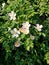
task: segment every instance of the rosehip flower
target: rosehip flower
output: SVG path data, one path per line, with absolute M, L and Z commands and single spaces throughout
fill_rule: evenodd
M 20 31 L 15 28 L 14 29 L 10 31 L 12 35 L 12 37 L 17 37 L 15 38 L 19 37 Z
M 28 21 L 22 24 L 23 26 L 21 27 L 28 29 L 29 29 L 30 25 L 31 26 Z
M 29 22 L 25 22 L 24 24 L 23 22 L 21 29 L 20 27 L 19 31 L 25 34 L 28 34 L 29 33 L 29 29 L 30 25 Z
M 24 34 L 28 34 L 29 33 L 29 29 L 21 28 L 18 30 Z
M 34 26 L 36 30 L 37 29 L 39 31 L 41 31 L 43 27 L 43 25 L 36 24 L 36 26 Z
M 14 44 L 15 47 L 20 47 L 20 42 L 18 41 L 17 40 Z
M 10 20 L 15 20 L 16 18 L 16 13 L 13 11 L 10 12 L 12 13 L 8 13 L 8 16 L 10 16 Z

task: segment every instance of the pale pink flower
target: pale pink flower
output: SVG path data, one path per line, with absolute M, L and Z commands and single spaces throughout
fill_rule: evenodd
M 29 29 L 30 25 L 29 22 L 25 22 L 24 24 L 23 22 L 21 29 L 20 27 L 19 31 L 25 34 L 28 34 L 29 33 Z
M 22 24 L 23 26 L 21 27 L 28 29 L 29 29 L 30 25 L 31 26 L 28 21 Z
M 18 30 L 24 34 L 28 34 L 29 33 L 29 29 L 26 29 L 21 27 L 21 28 Z
M 17 40 L 14 44 L 15 47 L 20 47 L 20 42 L 18 41 Z

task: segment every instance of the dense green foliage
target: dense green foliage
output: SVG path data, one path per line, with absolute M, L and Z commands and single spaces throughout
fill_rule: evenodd
M 49 63 L 49 0 L 0 0 L 0 65 L 48 65 Z M 9 26 L 11 29 L 16 28 L 18 29 L 21 28 L 23 22 L 24 23 L 25 21 L 29 21 L 29 22 L 31 25 L 29 29 L 30 33 L 29 31 L 29 34 L 26 35 L 26 34 L 21 33 L 18 38 L 12 38 L 12 36 L 9 30 L 8 31 Z M 10 11 L 14 11 L 16 14 L 16 20 L 10 20 L 10 16 L 9 18 L 8 13 L 12 12 Z M 34 26 L 37 24 L 43 25 L 42 31 L 39 32 L 39 31 L 34 28 Z M 15 47 L 14 44 L 17 40 L 19 40 L 21 45 L 19 46 L 21 47 Z M 31 34 L 35 36 L 35 39 L 33 40 L 30 39 L 30 34 Z M 6 3 L 5 4 L 4 8 L 2 8 L 2 3 Z

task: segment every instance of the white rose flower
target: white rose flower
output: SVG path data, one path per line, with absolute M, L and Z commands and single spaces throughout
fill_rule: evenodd
M 18 31 L 15 27 L 14 29 L 10 31 L 12 35 L 12 37 L 16 37 L 17 39 L 18 35 L 19 37 L 20 31 Z
M 11 13 L 8 13 L 8 16 L 10 16 L 10 20 L 15 20 L 16 18 L 16 13 L 13 12 L 15 11 L 11 11 Z
M 36 26 L 34 26 L 36 30 L 37 29 L 39 31 L 41 31 L 43 27 L 43 25 L 36 24 Z

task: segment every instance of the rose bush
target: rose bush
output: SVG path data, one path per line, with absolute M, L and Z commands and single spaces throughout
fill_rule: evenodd
M 0 65 L 48 65 L 49 63 L 49 0 L 0 0 Z

